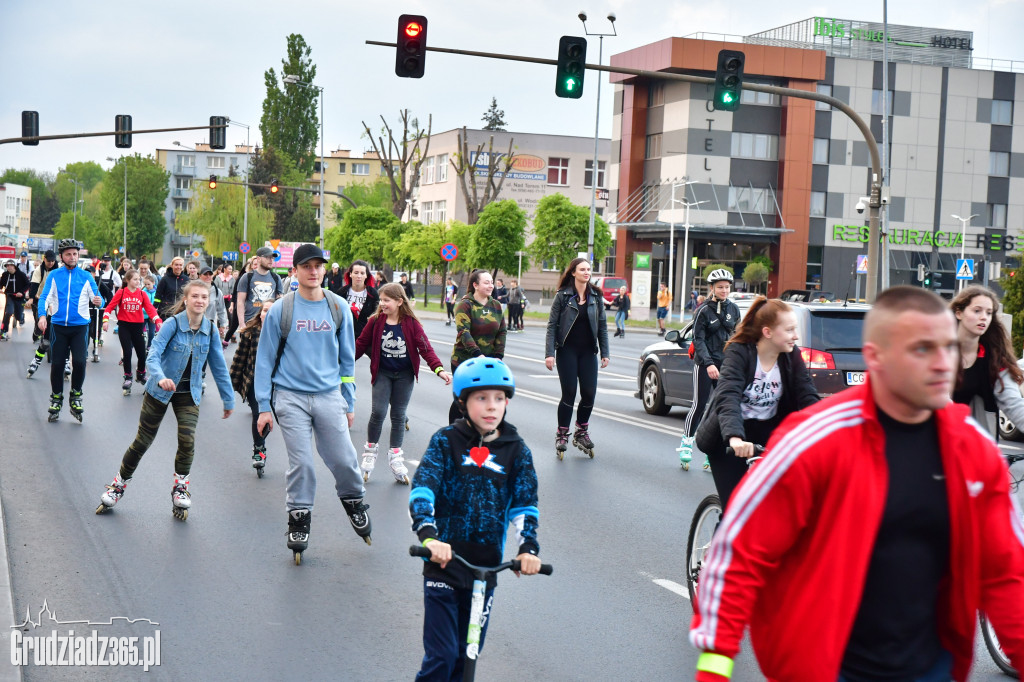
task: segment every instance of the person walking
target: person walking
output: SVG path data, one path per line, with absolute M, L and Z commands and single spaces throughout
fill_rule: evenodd
M 457 296 L 459 289 L 450 276 L 446 280 L 444 295 L 444 300 L 447 312 L 447 317 L 446 326 L 450 326 L 455 318 L 455 313 L 454 311 L 457 300 Z
M 42 264 L 34 269 L 30 278 L 29 292 L 26 304 L 31 310 L 34 321 L 32 339 L 34 343 L 47 336 L 39 332 L 38 323 L 37 308 L 38 298 L 44 286 L 46 277 L 58 267 L 56 256 L 53 250 L 47 250 L 44 254 Z
M 725 344 L 732 335 L 741 317 L 738 307 L 728 297 L 733 281 L 733 274 L 722 267 L 711 271 L 707 277 L 711 299 L 700 306 L 694 316 L 693 329 L 694 360 L 693 371 L 693 405 L 687 414 L 679 447 L 680 465 L 687 470 L 692 457 L 694 436 L 703 416 L 712 391 L 716 386 L 724 356 Z M 705 457 L 704 470 L 710 471 L 710 461 Z
M 338 262 L 333 262 L 330 271 L 326 273 L 323 286 L 328 289 L 333 293 L 341 296 L 341 291 L 345 284 L 345 273 L 341 271 Z
M 311 244 L 304 244 L 296 248 L 293 257 L 300 287 L 272 306 L 263 325 L 258 347 L 255 374 L 255 394 L 260 411 L 256 430 L 272 429 L 274 420 L 281 427 L 289 462 L 286 487 L 286 507 L 288 522 L 288 548 L 293 550 L 297 564 L 307 546 L 316 485 L 312 446 L 314 436 L 318 452 L 335 479 L 335 489 L 356 534 L 371 544 L 371 527 L 357 455 L 349 431 L 354 422 L 355 398 L 354 370 L 355 356 L 354 320 L 347 302 L 321 287 L 325 272 L 323 250 Z
M 231 302 L 228 308 L 229 320 L 229 326 L 224 339 L 229 343 L 234 340 L 235 333 L 239 326 L 239 322 L 240 318 L 237 312 L 238 306 L 237 296 L 238 286 L 242 276 L 252 270 L 256 262 L 257 258 L 254 254 L 242 267 L 235 275 L 232 285 Z
M 171 315 L 158 333 L 146 362 L 148 377 L 141 408 L 137 434 L 123 456 L 118 473 L 101 497 L 96 513 L 100 514 L 115 506 L 123 496 L 144 455 L 152 445 L 160 425 L 169 407 L 173 410 L 177 424 L 177 449 L 174 461 L 174 476 L 171 494 L 173 516 L 182 521 L 187 519 L 191 506 L 190 475 L 195 453 L 195 439 L 202 397 L 200 370 L 208 361 L 223 404 L 223 418 L 227 419 L 234 410 L 234 399 L 226 365 L 214 327 L 204 315 L 209 302 L 209 288 L 201 282 L 193 281 L 183 287 L 182 298 L 171 310 Z
M 173 257 L 168 268 L 157 284 L 155 300 L 158 311 L 162 318 L 167 319 L 171 310 L 176 304 L 183 291 L 184 285 L 190 281 L 188 277 L 184 272 L 184 259 L 180 257 Z
M 154 319 L 143 309 L 143 314 L 146 337 L 146 350 L 149 351 L 156 334 L 156 327 Z M 147 296 L 155 309 L 155 304 L 156 282 L 153 274 L 149 274 L 142 278 L 140 273 L 142 281 L 142 290 Z
M 400 283 L 411 306 L 415 304 L 415 295 L 413 287 L 409 280 L 407 273 L 402 273 L 400 277 Z
M 453 347 L 451 359 L 451 369 L 453 374 L 461 363 L 473 357 L 483 356 L 503 359 L 507 330 L 501 306 L 492 296 L 494 287 L 491 275 L 487 270 L 476 269 L 470 274 L 467 292 L 459 302 L 455 310 L 456 339 Z M 449 424 L 460 418 L 461 412 L 457 400 L 453 400 L 449 413 Z
M 573 445 L 593 458 L 595 446 L 589 432 L 589 421 L 596 398 L 599 360 L 602 369 L 608 366 L 610 356 L 603 293 L 591 283 L 591 265 L 586 258 L 574 258 L 563 273 L 550 310 L 545 343 L 545 365 L 550 372 L 557 369 L 561 390 L 561 397 L 557 409 L 556 455 L 561 460 L 567 447 L 569 428 L 578 387 L 580 398 L 573 435 Z
M 142 385 L 146 384 L 146 371 L 147 349 L 144 331 L 145 326 L 144 313 L 151 319 L 158 330 L 162 321 L 146 293 L 139 288 L 139 274 L 134 270 L 129 270 L 124 277 L 125 286 L 117 291 L 103 311 L 103 331 L 107 331 L 111 312 L 116 312 L 119 339 L 122 350 L 123 381 L 122 390 L 125 396 L 130 395 L 132 384 L 131 360 L 134 347 L 137 361 L 135 380 Z
M 508 297 L 508 330 L 511 332 L 521 332 L 523 329 L 523 316 L 526 299 L 525 291 L 520 287 L 517 279 L 511 279 Z
M 22 325 L 24 321 L 24 303 L 29 293 L 30 285 L 29 280 L 22 270 L 18 270 L 16 262 L 12 259 L 7 259 L 4 264 L 4 270 L 0 277 L 0 293 L 5 294 L 5 304 L 0 331 L 0 341 L 7 341 L 13 324 L 17 322 Z
M 622 286 L 611 305 L 616 308 L 615 320 L 616 330 L 615 337 L 624 337 L 625 329 L 625 323 L 628 318 L 631 305 L 630 297 L 625 286 Z
M 666 283 L 662 282 L 659 286 L 659 290 L 657 294 L 657 307 L 656 316 L 658 327 L 658 335 L 662 336 L 666 333 L 665 321 L 669 314 L 672 299 L 672 295 Z
M 508 290 L 505 286 L 503 280 L 500 278 L 496 278 L 494 289 L 492 294 L 499 304 L 501 304 L 503 307 L 508 305 Z
M 73 417 L 81 423 L 85 409 L 82 400 L 86 370 L 87 340 L 90 318 L 90 305 L 101 306 L 102 299 L 94 278 L 77 266 L 80 244 L 72 239 L 62 239 L 57 245 L 63 267 L 53 271 L 47 278 L 38 304 L 39 328 L 44 335 L 49 330 L 50 337 L 51 370 L 50 374 L 51 390 L 48 421 L 56 423 L 63 405 L 63 391 L 64 371 L 70 355 L 73 367 L 70 378 L 71 382 L 69 408 Z
M 236 313 L 239 327 L 244 327 L 246 323 L 258 314 L 262 306 L 271 304 L 285 293 L 281 279 L 276 273 L 272 271 L 274 252 L 270 247 L 263 246 L 257 249 L 253 268 L 240 277 L 235 297 L 236 305 Z
M 243 402 L 249 406 L 251 413 L 251 432 L 253 445 L 252 464 L 259 478 L 263 477 L 267 456 L 266 441 L 265 434 L 257 427 L 260 412 L 258 402 L 255 396 L 254 377 L 259 340 L 265 319 L 271 306 L 262 306 L 259 314 L 249 321 L 239 333 L 239 342 L 233 357 L 229 372 L 233 387 L 242 397 Z
M 393 283 L 380 287 L 378 309 L 356 340 L 355 359 L 365 354 L 369 356 L 372 388 L 372 405 L 361 462 L 364 483 L 368 481 L 374 469 L 384 420 L 390 408 L 391 424 L 388 454 L 389 466 L 397 482 L 408 485 L 409 479 L 402 449 L 406 427 L 406 413 L 418 375 L 421 356 L 436 375 L 450 385 L 451 377 L 434 351 L 406 296 L 402 285 Z
M 341 289 L 339 295 L 348 301 L 354 318 L 354 327 L 356 339 L 361 334 L 369 318 L 377 309 L 378 304 L 377 283 L 370 271 L 369 264 L 361 260 L 355 260 L 344 273 L 344 284 Z
M 985 612 L 1014 668 L 1024 671 L 1024 623 L 1019 614 L 1024 598 L 1024 525 L 1001 452 L 971 418 L 967 407 L 950 401 L 956 378 L 959 352 L 955 319 L 943 298 L 921 287 L 899 286 L 880 292 L 863 321 L 863 352 L 868 379 L 788 417 L 773 433 L 764 458 L 739 484 L 705 557 L 688 641 L 700 652 L 695 679 L 701 682 L 725 682 L 747 632 L 762 675 L 769 680 L 866 680 L 967 681 L 972 663 L 979 610 Z
M 17 269 L 24 273 L 30 280 L 35 268 L 29 258 L 29 253 L 26 251 L 21 251 L 19 255 L 19 260 L 16 264 Z
M 205 312 L 206 317 L 214 324 L 218 331 L 218 341 L 221 341 L 227 329 L 227 314 L 223 298 L 219 290 L 214 283 L 214 277 L 212 269 L 208 266 L 204 265 L 200 271 L 199 280 L 208 286 L 210 290 L 210 302 Z

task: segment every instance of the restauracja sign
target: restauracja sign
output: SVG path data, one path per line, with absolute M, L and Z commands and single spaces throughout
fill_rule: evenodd
M 963 243 L 961 232 L 902 229 L 892 229 L 888 237 L 888 243 L 894 245 L 906 245 L 946 247 L 960 247 Z M 1012 251 L 1017 248 L 1015 236 L 996 233 L 972 235 L 975 239 L 974 248 L 996 251 Z M 833 225 L 832 238 L 837 241 L 865 243 L 869 242 L 869 227 L 860 225 Z M 967 246 L 971 246 L 969 239 Z

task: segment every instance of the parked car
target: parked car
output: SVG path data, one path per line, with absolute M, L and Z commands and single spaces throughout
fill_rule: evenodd
M 866 368 L 861 351 L 864 316 L 871 307 L 863 304 L 789 303 L 797 317 L 800 348 L 813 382 L 823 397 L 837 393 L 852 385 L 863 384 L 866 378 Z M 670 330 L 663 339 L 642 350 L 638 374 L 638 391 L 633 395 L 642 400 L 646 413 L 664 415 L 675 405 L 691 408 L 693 402 L 693 361 L 689 356 L 688 349 L 693 337 L 692 322 L 681 330 Z M 737 304 L 745 315 L 752 301 L 738 300 Z
M 621 277 L 596 277 L 593 281 L 593 285 L 602 291 L 606 306 L 611 304 L 619 292 L 620 287 L 626 286 L 629 293 L 628 283 L 626 279 Z

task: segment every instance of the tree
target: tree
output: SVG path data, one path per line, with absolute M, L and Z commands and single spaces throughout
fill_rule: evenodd
M 768 281 L 769 275 L 769 270 L 764 263 L 757 261 L 752 261 L 747 264 L 742 275 L 742 279 L 748 284 L 759 290 L 761 285 Z
M 312 203 L 312 194 L 287 190 L 281 190 L 276 194 L 271 193 L 266 187 L 252 187 L 253 196 L 264 197 L 266 206 L 274 212 L 274 220 L 272 226 L 272 236 L 288 241 L 315 242 L 319 235 L 319 226 Z M 280 185 L 296 187 L 302 186 L 307 179 L 289 157 L 272 147 L 267 147 L 261 150 L 258 147 L 252 157 L 249 174 L 249 181 L 253 184 L 268 185 L 276 179 Z
M 498 269 L 510 274 L 516 271 L 519 263 L 517 252 L 525 249 L 525 240 L 527 225 L 527 216 L 514 200 L 510 199 L 491 203 L 482 211 L 470 237 L 469 259 L 474 266 L 493 270 L 492 276 L 496 276 Z
M 492 102 L 490 107 L 484 114 L 481 120 L 485 123 L 483 130 L 492 131 L 505 131 L 507 126 L 504 116 L 505 112 L 497 108 L 496 97 L 492 97 Z
M 125 164 L 127 164 L 127 250 L 129 255 L 134 256 L 153 253 L 162 246 L 167 228 L 164 213 L 168 189 L 169 173 L 151 156 L 143 157 L 137 154 L 121 158 L 109 172 L 100 192 L 100 201 L 105 213 L 99 222 L 104 233 L 116 235 L 113 247 L 121 246 L 123 238 L 123 231 L 125 187 Z
M 368 138 L 375 153 L 381 161 L 391 189 L 391 210 L 396 217 L 401 218 L 407 208 L 413 189 L 419 185 L 420 169 L 428 154 L 432 124 L 432 116 L 428 116 L 428 126 L 426 131 L 420 129 L 418 119 L 411 118 L 408 108 L 399 112 L 402 129 L 401 139 L 397 138 L 391 127 L 382 115 L 383 129 L 376 138 L 364 121 L 364 136 Z
M 203 237 L 206 250 L 214 254 L 236 250 L 244 237 L 253 244 L 262 244 L 270 238 L 275 215 L 272 210 L 266 207 L 264 199 L 251 198 L 249 202 L 247 228 L 245 217 L 245 195 L 248 189 L 239 185 L 220 184 L 216 189 L 210 190 L 205 182 L 193 183 L 190 211 L 177 213 L 175 225 L 181 234 L 198 234 Z
M 508 151 L 504 154 L 495 154 L 494 149 L 494 137 L 490 136 L 487 146 L 487 153 L 483 152 L 484 144 L 480 142 L 474 154 L 470 154 L 465 125 L 457 137 L 457 146 L 460 151 L 452 156 L 451 161 L 454 171 L 458 177 L 466 205 L 469 225 L 475 224 L 482 210 L 499 196 L 504 180 L 514 161 L 513 146 L 514 139 L 510 137 Z M 481 159 L 486 159 L 486 171 L 478 170 Z M 477 180 L 478 174 L 484 177 L 482 192 Z
M 545 197 L 539 201 L 533 222 L 534 232 L 534 240 L 528 249 L 534 262 L 551 261 L 556 268 L 565 268 L 577 254 L 588 251 L 589 209 L 572 204 L 570 200 L 559 192 Z M 605 258 L 611 246 L 611 234 L 607 224 L 599 216 L 595 216 L 594 237 L 594 259 L 599 262 Z
M 53 176 L 49 174 L 41 174 L 32 169 L 16 170 L 12 168 L 0 173 L 0 184 L 11 183 L 30 187 L 32 191 L 31 198 L 30 233 L 51 234 L 53 229 L 60 217 L 60 210 L 52 192 Z
M 461 254 L 465 253 L 471 240 L 473 227 L 459 221 L 438 222 L 424 225 L 415 220 L 406 224 L 406 229 L 394 247 L 393 254 L 397 262 L 405 264 L 411 268 L 424 271 L 424 282 L 430 270 L 441 270 L 443 282 L 452 263 L 445 260 L 440 255 L 441 248 L 448 243 L 456 244 Z M 424 286 L 424 306 L 427 302 L 427 290 Z
M 717 269 L 723 269 L 727 271 L 731 274 L 735 274 L 733 268 L 721 263 L 714 263 L 706 266 L 702 271 L 702 280 L 706 281 L 709 274 L 713 271 Z
M 347 263 L 360 258 L 374 265 L 380 265 L 388 261 L 392 254 L 392 250 L 402 234 L 402 222 L 387 209 L 376 207 L 360 207 L 348 211 L 340 225 L 328 229 L 325 234 L 325 247 L 332 253 L 332 260 Z
M 386 209 L 390 211 L 392 207 L 391 198 L 391 186 L 389 180 L 382 178 L 378 178 L 371 184 L 356 183 L 345 188 L 344 194 L 355 203 L 357 207 L 372 206 Z M 343 199 L 332 204 L 335 223 L 342 221 L 346 212 L 355 208 L 349 203 Z
M 769 272 L 770 274 L 774 269 L 774 264 L 770 257 L 764 254 L 759 255 L 755 256 L 751 259 L 751 262 L 760 263 L 764 264 Z
M 278 76 L 272 67 L 265 72 L 266 96 L 263 103 L 263 112 L 260 122 L 260 130 L 264 146 L 276 148 L 290 159 L 306 178 L 312 173 L 316 156 L 315 152 L 318 134 L 317 88 L 298 85 L 290 85 L 283 82 L 284 76 L 293 76 L 303 83 L 311 84 L 315 81 L 317 70 L 310 57 L 311 49 L 300 34 L 290 34 L 287 39 L 287 58 L 282 60 L 282 83 L 278 83 Z

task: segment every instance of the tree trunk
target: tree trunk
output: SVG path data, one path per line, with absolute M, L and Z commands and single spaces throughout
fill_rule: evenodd
M 423 302 L 425 310 L 428 306 L 428 302 L 429 276 L 430 268 L 428 267 L 423 270 L 424 296 Z

